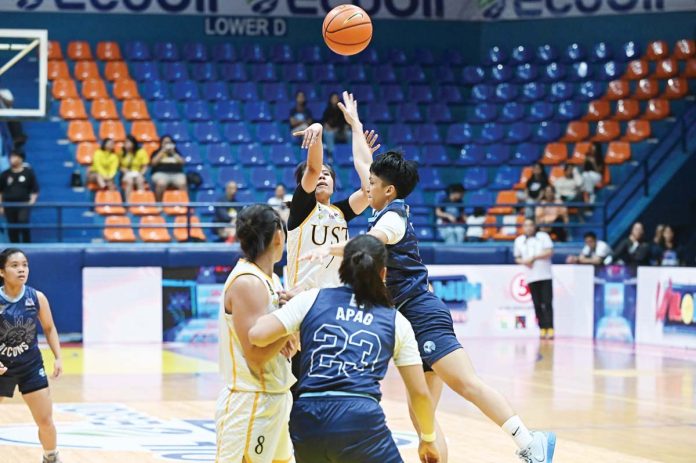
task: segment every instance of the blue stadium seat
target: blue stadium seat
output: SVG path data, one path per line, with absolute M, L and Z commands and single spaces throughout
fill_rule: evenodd
M 419 103 L 429 103 L 433 102 L 434 98 L 431 87 L 428 85 L 411 85 L 408 89 L 408 100 L 412 102 Z
M 285 84 L 281 82 L 271 82 L 269 83 L 265 83 L 261 85 L 261 96 L 263 100 L 268 102 L 285 101 L 289 101 L 289 96 Z
M 507 82 L 511 80 L 513 76 L 513 71 L 512 67 L 505 65 L 499 64 L 493 67 L 492 67 L 490 72 L 493 83 L 500 83 Z
M 249 183 L 245 175 L 246 169 L 239 165 L 233 166 L 227 166 L 221 167 L 218 171 L 218 177 L 217 182 L 219 186 L 224 187 L 224 185 L 230 181 L 235 181 L 240 189 L 244 189 L 249 187 Z
M 399 48 L 390 48 L 387 53 L 387 58 L 390 63 L 397 65 L 404 65 L 408 63 L 408 57 L 406 53 L 403 49 Z
M 455 66 L 460 66 L 464 64 L 464 60 L 463 56 L 459 50 L 455 49 L 447 49 L 443 52 L 441 60 L 443 64 L 447 64 Z
M 238 191 L 236 197 L 236 201 L 242 203 L 249 203 L 264 202 L 265 198 L 259 195 L 259 192 L 251 189 L 242 189 Z
M 192 43 L 187 43 L 183 45 L 182 52 L 183 56 L 186 61 L 193 62 L 204 62 L 208 61 L 208 53 L 205 44 L 198 42 Z
M 242 61 L 249 63 L 262 63 L 267 62 L 264 49 L 260 44 L 256 43 L 247 43 L 241 46 L 241 57 Z
M 543 81 L 548 82 L 555 82 L 560 81 L 564 79 L 567 73 L 567 69 L 565 65 L 554 62 L 546 65 L 544 69 Z
M 289 130 L 280 128 L 277 122 L 263 122 L 256 125 L 256 140 L 257 140 L 264 144 L 272 144 L 285 143 L 290 137 Z
M 471 208 L 478 207 L 483 207 L 487 208 L 492 206 L 491 205 L 495 203 L 495 197 L 493 193 L 488 191 L 474 191 L 466 194 L 465 197 L 465 204 Z
M 376 48 L 374 47 L 369 47 L 362 52 L 358 56 L 357 54 L 357 59 L 360 63 L 374 65 L 380 64 L 382 61 Z
M 575 85 L 571 83 L 567 82 L 557 82 L 552 84 L 550 88 L 550 101 L 557 102 L 564 101 L 570 99 L 574 95 L 575 91 Z
M 180 117 L 177 105 L 174 101 L 168 100 L 159 100 L 161 101 L 156 101 L 151 105 L 152 117 L 156 120 L 162 121 L 167 120 L 176 120 L 180 119 Z
M 462 184 L 466 190 L 470 191 L 473 190 L 477 190 L 485 187 L 488 183 L 488 176 L 486 168 L 476 167 L 472 167 L 465 170 L 462 180 Z
M 505 135 L 505 131 L 506 127 L 502 124 L 492 122 L 484 124 L 480 137 L 480 142 L 486 144 L 496 143 L 502 140 Z
M 559 104 L 556 113 L 555 120 L 562 121 L 570 121 L 578 119 L 582 117 L 586 112 L 587 106 L 574 101 L 568 100 L 569 101 L 564 101 Z
M 389 103 L 401 103 L 405 101 L 405 96 L 401 85 L 389 84 L 381 87 L 382 92 L 382 101 Z
M 353 83 L 358 83 L 367 82 L 368 80 L 367 72 L 365 68 L 362 64 L 355 64 L 355 65 L 347 67 L 345 76 L 347 81 Z
M 289 117 L 290 112 L 294 105 L 295 104 L 293 100 L 288 100 L 286 101 L 279 101 L 275 103 L 274 108 L 274 119 L 278 121 L 283 121 L 287 122 Z
M 519 93 L 519 86 L 515 84 L 505 83 L 500 83 L 495 88 L 495 97 L 497 101 L 504 102 L 513 101 L 518 97 Z
M 519 99 L 524 102 L 528 102 L 535 101 L 543 99 L 546 95 L 546 88 L 543 84 L 536 82 L 530 82 L 522 86 L 522 94 Z
M 435 123 L 439 123 L 452 122 L 453 118 L 451 113 L 447 105 L 443 103 L 434 103 L 427 106 L 427 116 L 428 120 Z
M 599 42 L 594 44 L 590 53 L 589 59 L 593 62 L 604 62 L 613 59 L 613 52 L 611 46 L 604 42 Z
M 125 44 L 124 50 L 124 54 L 125 58 L 129 61 L 145 61 L 150 59 L 151 57 L 148 45 L 142 41 L 130 41 Z
M 250 181 L 254 186 L 255 189 L 260 190 L 274 190 L 278 182 L 276 173 L 276 169 L 272 166 L 267 166 L 265 167 L 252 167 L 250 173 Z
M 208 121 L 211 119 L 209 110 L 207 102 L 198 100 L 194 101 L 189 101 L 185 103 L 183 107 L 184 117 L 191 121 Z
M 287 44 L 283 43 L 275 44 L 271 47 L 271 60 L 275 63 L 291 63 L 295 61 L 294 53 L 291 46 Z
M 469 166 L 473 166 L 480 165 L 485 155 L 485 148 L 480 145 L 466 144 L 460 149 L 459 156 L 456 161 L 456 165 Z
M 530 165 L 538 160 L 541 156 L 543 152 L 543 147 L 540 145 L 532 143 L 523 143 L 513 148 L 512 157 L 510 161 L 510 165 L 526 166 Z
M 591 69 L 587 62 L 581 61 L 582 62 L 577 62 L 571 65 L 567 78 L 570 81 L 575 81 L 575 82 L 588 80 L 593 74 Z
M 162 67 L 162 71 L 161 75 L 164 80 L 172 82 L 184 81 L 189 79 L 188 69 L 186 63 L 177 61 L 173 62 L 167 62 L 163 63 Z
M 366 120 L 373 123 L 389 122 L 393 122 L 393 118 L 390 112 L 389 107 L 386 103 L 377 102 L 375 103 L 370 103 L 366 106 L 365 115 Z
M 241 122 L 228 122 L 223 125 L 223 131 L 224 135 L 229 142 L 238 144 L 251 142 L 251 136 L 247 127 L 245 123 Z
M 228 63 L 235 62 L 237 58 L 237 55 L 234 47 L 232 43 L 228 41 L 217 43 L 212 45 L 212 57 L 215 61 Z
M 488 65 L 505 64 L 508 59 L 508 54 L 502 48 L 498 46 L 494 46 L 489 49 L 484 56 L 483 62 Z
M 408 144 L 414 142 L 414 135 L 411 127 L 405 124 L 398 123 L 390 126 L 388 130 L 388 139 L 390 144 Z
M 519 45 L 513 49 L 511 56 L 511 62 L 518 64 L 524 64 L 531 63 L 533 59 L 533 51 L 523 45 Z
M 335 92 L 334 88 L 329 88 L 327 89 L 322 89 L 321 97 L 321 101 L 310 101 L 307 106 L 313 116 L 315 120 L 321 120 L 325 109 L 326 109 L 326 105 L 325 101 L 328 101 L 329 95 Z
M 199 188 L 204 189 L 212 189 L 216 187 L 216 182 L 213 178 L 211 169 L 207 166 L 202 164 L 195 164 L 191 165 L 185 165 L 185 172 L 193 172 L 197 173 L 200 177 L 202 182 Z
M 177 145 L 176 150 L 181 154 L 185 161 L 186 165 L 198 164 L 202 164 L 203 160 L 200 153 L 199 146 L 197 143 L 184 142 Z
M 444 85 L 442 86 L 438 86 L 437 91 L 437 100 L 446 103 L 462 103 L 463 99 L 460 89 L 454 85 Z
M 371 84 L 355 84 L 352 88 L 353 94 L 359 105 L 363 103 L 370 103 L 375 101 L 376 97 L 373 88 Z
M 308 64 L 320 64 L 324 62 L 324 59 L 322 55 L 322 50 L 319 46 L 315 45 L 307 45 L 301 47 L 299 51 L 299 61 Z
M 153 54 L 155 59 L 161 61 L 179 61 L 179 53 L 178 48 L 176 44 L 172 42 L 159 42 L 154 44 L 153 50 Z
M 334 163 L 339 166 L 343 168 L 353 168 L 353 161 L 352 146 L 349 144 L 337 144 L 334 154 Z
M 226 165 L 232 165 L 237 162 L 237 158 L 233 154 L 232 150 L 228 143 L 222 142 L 224 143 L 217 143 L 206 145 L 206 158 L 210 164 L 215 166 Z
M 411 122 L 422 122 L 423 118 L 418 104 L 413 102 L 409 102 L 397 106 L 396 113 L 401 121 L 410 123 Z
M 242 82 L 248 80 L 246 69 L 243 63 L 224 63 L 219 66 L 220 74 L 221 78 L 226 81 L 231 82 Z
M 229 90 L 226 82 L 216 81 L 212 82 L 207 82 L 202 85 L 202 94 L 203 98 L 209 101 L 224 101 L 229 99 Z
M 338 82 L 338 78 L 336 72 L 335 66 L 332 64 L 318 64 L 313 66 L 312 81 L 316 83 Z
M 415 138 L 419 143 L 428 145 L 429 144 L 440 144 L 442 141 L 438 129 L 436 125 L 432 123 L 427 123 L 416 126 Z
M 435 82 L 443 84 L 451 84 L 456 82 L 455 74 L 451 67 L 446 65 L 442 65 L 444 66 L 440 66 L 432 72 L 432 77 Z
M 175 82 L 172 87 L 172 93 L 174 98 L 181 101 L 197 100 L 200 98 L 199 95 L 198 87 L 195 82 L 189 80 L 183 81 Z
M 604 95 L 606 86 L 604 83 L 591 81 L 581 83 L 579 89 L 575 99 L 582 101 L 589 101 L 601 98 Z
M 446 143 L 452 145 L 460 145 L 473 142 L 474 138 L 474 132 L 470 124 L 466 123 L 457 123 L 449 126 L 447 130 Z
M 426 76 L 421 66 L 417 64 L 415 64 L 404 67 L 401 74 L 402 80 L 409 84 L 418 83 L 422 83 L 426 82 Z
M 428 204 L 428 203 L 425 199 L 423 192 L 417 188 L 408 196 L 407 201 L 408 204 L 413 207 L 413 206 L 417 207 L 422 206 Z
M 435 233 L 432 226 L 420 226 L 414 229 L 414 230 L 420 242 L 431 242 L 436 241 Z
M 244 107 L 244 118 L 246 121 L 257 122 L 269 121 L 273 120 L 271 112 L 271 108 L 269 104 L 265 102 L 247 102 Z
M 531 137 L 532 133 L 532 127 L 529 123 L 525 122 L 515 122 L 508 127 L 507 134 L 505 140 L 506 143 L 519 143 L 527 141 Z
M 463 82 L 466 85 L 474 85 L 479 84 L 483 82 L 485 78 L 485 72 L 482 67 L 478 66 L 469 65 L 464 68 L 462 72 Z
M 502 166 L 496 171 L 493 182 L 490 184 L 490 188 L 496 190 L 507 190 L 512 189 L 519 179 L 521 174 L 521 169 L 518 167 L 506 166 Z
M 148 61 L 139 61 L 131 64 L 130 68 L 132 77 L 139 82 L 145 82 L 153 80 L 160 80 L 160 76 L 159 69 L 156 62 Z
M 557 61 L 558 57 L 558 51 L 554 46 L 549 44 L 545 44 L 538 47 L 536 51 L 536 61 L 539 63 L 545 64 Z
M 278 81 L 278 75 L 277 77 L 275 66 L 271 63 L 265 63 L 261 64 L 255 64 L 251 65 L 251 69 L 252 79 L 258 82 L 274 82 Z
M 289 166 L 294 167 L 299 163 L 297 148 L 290 144 L 274 144 L 269 147 L 268 155 L 270 164 L 276 166 Z M 349 146 L 347 145 L 337 145 L 340 146 Z
M 437 60 L 434 55 L 433 51 L 427 47 L 417 47 L 414 51 L 414 59 L 418 62 L 425 66 L 431 66 L 437 64 Z
M 282 169 L 281 174 L 281 180 L 283 184 L 291 190 L 296 183 L 296 180 L 294 171 L 294 167 L 292 168 L 287 167 Z
M 194 80 L 201 82 L 206 82 L 213 81 L 217 79 L 217 69 L 214 63 L 199 63 L 193 66 L 192 69 L 191 75 Z
M 221 195 L 214 189 L 203 189 L 195 192 L 194 197 L 195 202 L 208 203 L 215 203 Z M 214 214 L 214 206 L 207 206 L 203 209 L 198 209 L 201 211 L 201 215 L 210 215 Z
M 482 165 L 491 166 L 496 166 L 506 164 L 510 158 L 511 154 L 509 146 L 500 144 L 495 144 L 486 147 L 484 157 L 481 162 Z
M 637 43 L 633 41 L 629 41 L 621 46 L 618 53 L 616 53 L 616 60 L 622 62 L 627 62 L 638 59 L 641 57 L 642 52 L 640 47 Z
M 178 121 L 168 121 L 162 122 L 159 126 L 159 132 L 162 136 L 166 135 L 170 135 L 174 141 L 178 143 L 183 142 L 189 141 L 190 137 L 188 131 L 188 124 Z
M 576 43 L 571 43 L 565 50 L 561 57 L 561 61 L 568 63 L 573 63 L 584 60 L 587 56 L 587 52 L 584 46 L 580 44 Z
M 200 143 L 217 143 L 223 140 L 222 139 L 217 124 L 213 122 L 201 122 L 193 124 L 193 128 L 194 138 Z
M 498 112 L 498 105 L 491 103 L 478 103 L 474 108 L 473 113 L 470 119 L 474 122 L 482 123 L 489 122 L 496 120 Z
M 288 82 L 307 82 L 309 79 L 306 66 L 302 63 L 289 63 L 282 66 L 281 71 L 283 81 Z
M 241 106 L 238 101 L 230 100 L 224 100 L 220 101 L 213 106 L 213 111 L 215 116 L 217 120 L 221 122 L 234 121 L 241 121 Z
M 526 106 L 521 104 L 517 102 L 509 102 L 502 106 L 502 110 L 498 119 L 501 122 L 515 122 L 520 120 L 524 117 L 526 110 Z
M 543 101 L 538 101 L 531 104 L 530 108 L 529 113 L 526 118 L 527 121 L 534 122 L 539 122 L 553 119 L 554 110 L 554 106 L 550 103 Z
M 314 84 L 308 82 L 306 83 L 301 83 L 291 84 L 289 93 L 291 97 L 291 101 L 294 101 L 296 96 L 297 92 L 301 91 L 305 94 L 306 100 L 310 102 L 315 101 L 320 98 L 317 90 L 317 86 Z
M 555 122 L 541 122 L 537 128 L 533 136 L 533 141 L 539 143 L 549 143 L 560 139 L 564 132 L 564 128 L 559 124 Z
M 485 84 L 475 84 L 472 89 L 471 97 L 473 101 L 482 102 L 489 102 L 494 99 L 495 91 L 495 87 L 491 85 Z
M 620 79 L 625 71 L 625 65 L 614 61 L 609 61 L 599 65 L 597 73 L 596 78 L 601 81 L 610 81 Z
M 538 67 L 534 64 L 528 63 L 518 65 L 515 70 L 515 81 L 521 83 L 525 83 L 535 81 L 538 77 Z
M 232 91 L 231 96 L 236 100 L 247 102 L 248 101 L 255 101 L 259 99 L 258 96 L 257 87 L 254 82 L 239 82 L 232 85 Z
M 450 166 L 452 162 L 448 155 L 446 150 L 443 145 L 429 145 L 423 147 L 422 154 L 422 158 L 425 164 L 429 166 Z M 409 157 L 410 160 L 414 158 Z
M 440 190 L 443 188 L 443 184 L 439 174 L 439 171 L 435 169 L 423 169 L 419 172 L 420 178 L 420 185 L 423 189 L 428 190 Z
M 261 145 L 257 143 L 249 143 L 240 145 L 239 150 L 239 160 L 243 166 L 250 167 L 255 166 L 259 167 L 268 165 Z

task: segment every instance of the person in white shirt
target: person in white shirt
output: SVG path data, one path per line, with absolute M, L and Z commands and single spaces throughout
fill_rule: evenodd
M 525 279 L 528 285 L 532 298 L 541 333 L 541 337 L 545 339 L 554 339 L 553 316 L 553 296 L 551 262 L 551 258 L 553 254 L 553 243 L 550 237 L 546 232 L 538 231 L 535 222 L 531 219 L 526 219 L 523 225 L 523 234 L 517 237 L 514 242 L 514 255 L 516 264 L 525 265 Z
M 582 176 L 576 167 L 572 165 L 566 165 L 564 169 L 564 176 L 556 179 L 554 185 L 557 195 L 561 198 L 563 202 L 577 202 L 582 201 L 581 188 L 583 184 L 583 180 Z
M 473 214 L 467 216 L 466 221 L 467 228 L 466 231 L 466 242 L 479 242 L 484 241 L 484 230 L 483 225 L 486 219 L 485 209 L 482 207 L 475 207 Z
M 568 256 L 566 262 L 569 264 L 587 264 L 596 265 L 609 264 L 611 260 L 612 249 L 605 241 L 599 240 L 594 232 L 588 231 L 584 236 L 584 240 L 585 244 L 581 252 L 578 256 Z
M 275 187 L 274 196 L 268 199 L 267 204 L 274 208 L 279 214 L 283 220 L 286 224 L 288 219 L 289 213 L 289 209 L 288 204 L 292 199 L 292 195 L 288 195 L 286 192 L 286 188 L 284 184 L 280 183 Z

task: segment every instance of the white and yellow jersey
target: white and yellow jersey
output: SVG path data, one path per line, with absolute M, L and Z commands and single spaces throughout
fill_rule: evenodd
M 291 363 L 280 354 L 265 364 L 261 375 L 251 370 L 248 365 L 240 342 L 234 327 L 233 319 L 234 315 L 226 313 L 225 308 L 224 295 L 229 287 L 241 275 L 254 275 L 264 283 L 268 291 L 269 300 L 268 309 L 269 313 L 279 309 L 279 291 L 283 290 L 280 280 L 275 273 L 272 278 L 267 275 L 256 265 L 241 258 L 228 277 L 224 287 L 220 310 L 219 340 L 220 348 L 220 370 L 230 390 L 244 392 L 282 393 L 287 391 L 296 380 L 291 371 Z

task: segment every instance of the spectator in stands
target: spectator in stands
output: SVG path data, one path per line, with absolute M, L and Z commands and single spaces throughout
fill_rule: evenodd
M 641 222 L 637 222 L 632 225 L 631 231 L 628 237 L 620 242 L 613 253 L 613 262 L 632 266 L 649 265 L 650 261 L 650 245 L 644 242 L 644 228 Z
M 125 196 L 127 199 L 134 187 L 140 191 L 144 189 L 145 183 L 145 175 L 147 171 L 150 160 L 149 156 L 145 150 L 141 148 L 133 135 L 128 135 L 124 143 L 120 161 L 121 177 L 124 189 Z
M 31 206 L 35 204 L 38 197 L 39 187 L 36 177 L 32 169 L 24 164 L 25 156 L 23 152 L 16 150 L 10 155 L 10 168 L 0 174 L 0 201 L 3 205 L 2 211 L 6 217 L 8 224 L 13 225 L 27 225 L 30 221 Z M 8 229 L 9 241 L 13 243 L 27 243 L 31 242 L 30 230 L 29 226 Z M 27 203 L 27 206 L 5 206 L 4 203 Z
M 325 149 L 329 156 L 333 156 L 336 142 L 341 143 L 347 143 L 349 137 L 351 133 L 350 127 L 345 120 L 342 112 L 338 106 L 340 96 L 336 93 L 332 93 L 330 97 L 322 118 L 323 130 L 323 141 Z
M 653 240 L 650 244 L 651 264 L 654 265 L 659 265 L 659 256 L 662 252 L 661 244 L 662 236 L 665 226 L 664 224 L 656 224 Z
M 592 165 L 594 170 L 603 176 L 606 167 L 604 159 L 602 152 L 601 144 L 595 141 L 590 147 L 586 155 L 586 160 L 589 160 Z
M 215 221 L 225 225 L 215 230 L 221 241 L 231 243 L 236 240 L 236 228 L 237 208 L 229 206 L 215 206 Z M 226 185 L 224 195 L 216 202 L 223 203 L 232 203 L 237 202 L 236 196 L 238 189 L 237 183 L 233 181 L 229 181 Z
M 556 192 L 553 186 L 548 185 L 543 191 L 535 211 L 535 220 L 540 226 L 543 231 L 548 232 L 555 236 L 556 240 L 561 241 L 566 241 L 567 237 L 567 233 L 564 227 L 554 226 L 556 227 L 542 227 L 543 225 L 562 224 L 569 223 L 568 210 L 563 204 L 561 200 L 556 196 Z
M 273 207 L 279 214 L 282 219 L 286 222 L 289 216 L 289 209 L 288 204 L 292 199 L 292 195 L 287 194 L 285 184 L 279 183 L 276 187 L 274 193 L 272 197 L 268 199 L 267 204 Z
M 486 219 L 486 213 L 483 207 L 478 206 L 474 208 L 473 214 L 470 214 L 466 219 L 466 242 L 482 242 L 484 239 L 484 229 L 483 225 Z
M 301 91 L 297 91 L 295 98 L 295 104 L 290 111 L 289 118 L 289 122 L 292 133 L 304 130 L 310 126 L 313 122 L 313 120 L 311 112 L 307 106 L 305 93 Z
M 187 186 L 187 180 L 184 171 L 184 159 L 182 155 L 176 151 L 176 146 L 174 141 L 171 136 L 166 135 L 161 138 L 160 146 L 153 156 L 151 161 L 152 171 L 152 178 L 155 188 L 155 195 L 158 202 L 161 201 L 165 190 L 170 187 L 179 190 L 185 190 Z
M 102 141 L 101 147 L 94 153 L 92 165 L 88 173 L 88 179 L 90 183 L 96 183 L 99 190 L 107 189 L 112 190 L 116 190 L 115 178 L 119 170 L 120 160 L 119 156 L 115 152 L 115 142 L 112 138 L 107 138 Z
M 581 252 L 578 256 L 568 256 L 566 262 L 570 264 L 586 264 L 597 265 L 608 264 L 611 260 L 612 249 L 606 242 L 599 240 L 594 232 L 589 231 L 584 234 L 584 240 L 585 244 Z
M 581 189 L 583 196 L 583 200 L 588 203 L 594 203 L 596 198 L 595 191 L 601 184 L 603 179 L 602 174 L 598 171 L 595 163 L 588 158 L 584 162 L 582 175 L 582 184 Z M 591 213 L 590 208 L 585 213 Z
M 438 228 L 441 236 L 446 243 L 460 243 L 464 241 L 465 231 L 464 225 L 466 218 L 463 207 L 455 205 L 458 204 L 463 204 L 464 187 L 460 184 L 453 184 L 448 186 L 445 199 L 441 202 L 453 204 L 441 207 L 437 207 L 435 211 L 437 219 Z
M 674 230 L 671 225 L 665 225 L 662 230 L 659 242 L 658 251 L 655 256 L 657 265 L 664 266 L 680 266 L 685 264 L 685 249 L 681 246 L 677 242 Z
M 12 142 L 12 149 L 18 151 L 23 151 L 23 148 L 27 141 L 27 136 L 23 130 L 22 123 L 18 120 L 7 120 L 7 126 Z M 3 88 L 5 89 L 0 89 L 0 107 L 8 108 L 12 108 L 14 104 L 14 96 L 9 89 Z
M 581 174 L 575 166 L 571 165 L 566 165 L 564 169 L 564 176 L 557 179 L 554 184 L 554 187 L 558 195 L 563 202 L 578 202 L 582 201 L 581 189 L 583 181 Z
M 542 164 L 538 162 L 532 165 L 532 174 L 527 181 L 525 188 L 526 197 L 524 201 L 532 203 L 537 202 L 540 198 L 543 191 L 549 185 L 548 176 Z

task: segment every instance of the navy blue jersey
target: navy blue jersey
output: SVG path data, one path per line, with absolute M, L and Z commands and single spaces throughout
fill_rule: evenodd
M 395 322 L 396 310 L 388 307 L 361 308 L 356 305 L 351 288 L 345 286 L 320 290 L 314 303 L 304 318 L 300 326 L 302 351 L 301 356 L 302 373 L 298 387 L 298 394 L 334 391 L 369 395 L 379 400 L 381 396 L 379 381 L 383 379 L 387 371 L 389 361 L 393 355 L 396 335 Z
M 0 361 L 7 366 L 32 361 L 36 356 L 40 357 L 40 351 L 38 345 L 37 333 L 39 302 L 36 290 L 25 285 L 23 292 L 17 300 L 13 301 L 8 298 L 4 291 L 0 290 Z
M 397 307 L 407 300 L 428 291 L 428 272 L 420 257 L 417 236 L 410 220 L 409 209 L 403 200 L 394 200 L 369 220 L 368 231 L 372 229 L 382 216 L 388 212 L 395 212 L 406 220 L 406 231 L 404 236 L 398 243 L 386 246 L 388 251 L 387 274 L 386 284 Z

